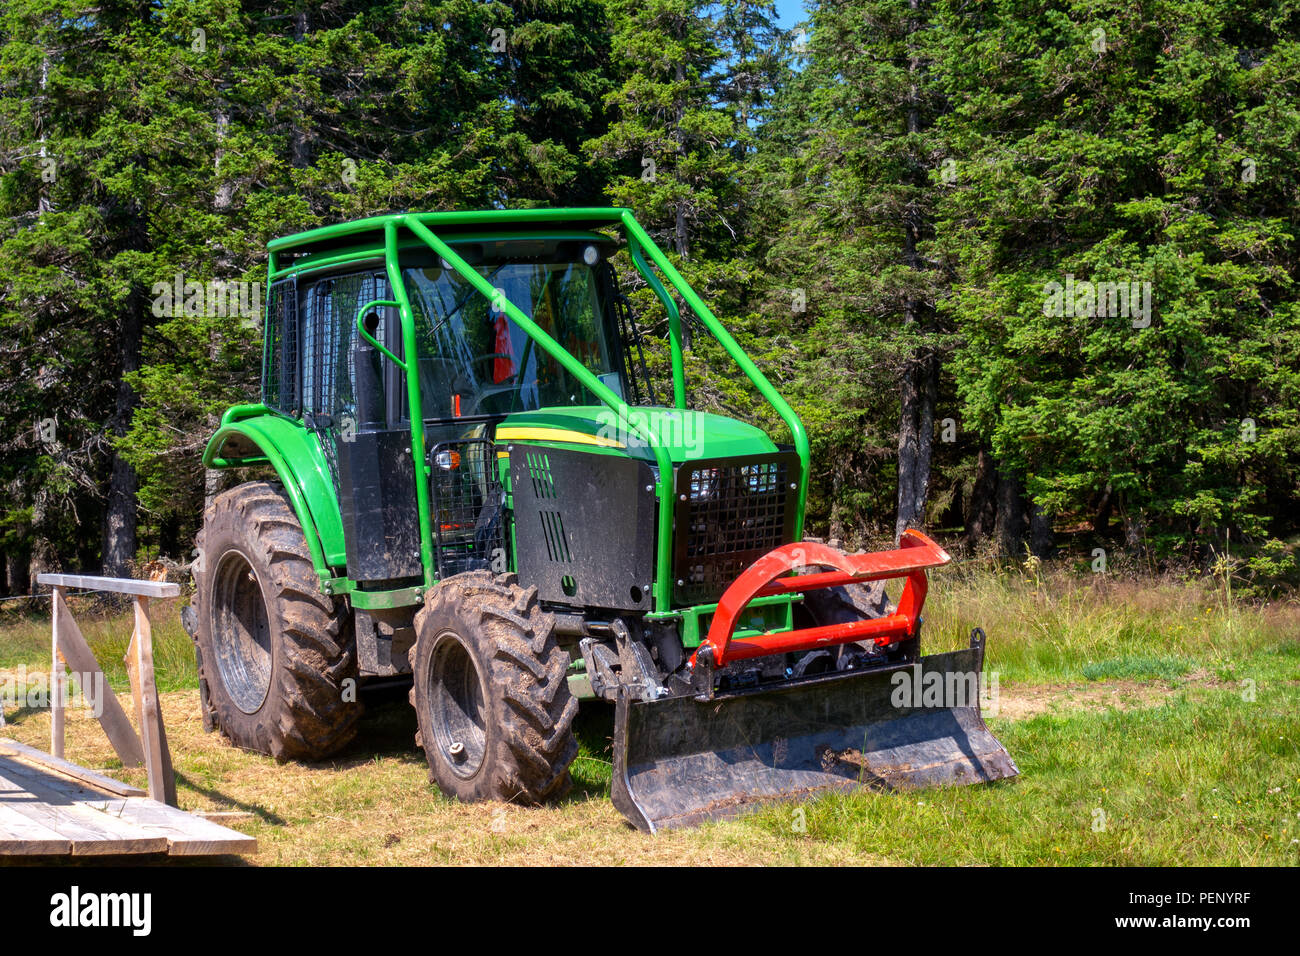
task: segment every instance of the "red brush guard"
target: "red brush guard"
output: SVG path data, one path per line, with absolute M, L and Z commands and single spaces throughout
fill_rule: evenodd
M 730 585 L 720 599 L 707 636 L 690 659 L 693 668 L 700 654 L 708 649 L 715 668 L 733 661 L 870 640 L 880 647 L 915 637 L 927 589 L 926 570 L 949 563 L 951 556 L 923 533 L 909 529 L 902 534 L 897 550 L 849 555 L 820 543 L 804 542 L 777 547 L 754 563 Z M 796 593 L 897 577 L 907 578 L 895 612 L 887 616 L 779 633 L 768 633 L 736 640 L 732 639 L 739 617 L 751 600 L 758 597 Z M 824 567 L 832 570 L 802 575 L 784 576 L 805 567 Z

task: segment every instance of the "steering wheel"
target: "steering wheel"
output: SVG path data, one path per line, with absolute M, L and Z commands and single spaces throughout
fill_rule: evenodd
M 475 366 L 487 362 L 494 362 L 498 359 L 510 359 L 511 365 L 515 364 L 515 356 L 506 354 L 506 352 L 494 352 L 490 355 L 481 355 L 469 360 L 460 370 L 459 374 L 452 383 L 452 387 L 460 392 L 469 388 L 469 382 L 465 380 L 465 373 Z M 493 383 L 493 385 L 503 385 L 507 382 L 512 382 L 520 375 L 516 374 Z
M 479 365 L 485 362 L 494 362 L 498 359 L 506 359 L 510 360 L 511 368 L 515 367 L 515 356 L 511 355 L 506 352 L 494 352 L 490 355 L 481 355 L 476 359 L 469 360 L 469 365 Z M 505 378 L 499 381 L 494 381 L 492 385 L 504 385 L 508 381 L 512 381 L 520 375 L 516 371 L 515 375 Z
M 518 372 L 498 382 L 494 382 L 478 390 L 466 403 L 466 407 L 462 413 L 470 416 L 477 414 L 478 408 L 482 401 L 492 395 L 513 391 L 517 388 Z M 506 359 L 514 363 L 514 356 L 504 353 L 493 353 L 476 357 L 467 363 L 466 370 L 485 362 Z M 464 372 L 458 376 L 454 387 L 461 392 L 461 383 L 465 377 Z

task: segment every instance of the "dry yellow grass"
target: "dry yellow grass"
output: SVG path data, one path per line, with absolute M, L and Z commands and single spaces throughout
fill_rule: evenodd
M 443 798 L 428 781 L 424 757 L 411 743 L 410 719 L 397 703 L 384 706 L 364 724 L 361 736 L 339 760 L 318 764 L 285 764 L 234 748 L 222 736 L 202 731 L 197 690 L 162 694 L 165 724 L 177 774 L 179 803 L 187 811 L 243 811 L 250 816 L 222 823 L 259 838 L 259 851 L 254 857 L 208 860 L 230 865 L 838 865 L 877 865 L 890 861 L 841 844 L 794 840 L 740 819 L 651 837 L 630 829 L 604 793 L 577 794 L 557 806 L 530 808 L 508 805 L 464 805 Z M 1011 690 L 1001 698 L 1002 720 L 1018 720 L 1040 713 L 1103 706 L 1154 706 L 1163 695 L 1147 685 L 1115 682 L 1089 686 L 1030 686 Z M 67 718 L 67 758 L 144 787 L 145 771 L 122 769 L 95 719 L 86 712 L 70 711 Z M 28 744 L 49 750 L 49 716 L 35 711 L 3 731 Z
M 234 748 L 220 736 L 202 731 L 197 690 L 162 694 L 165 724 L 177 774 L 179 803 L 186 810 L 244 810 L 253 816 L 225 824 L 259 838 L 259 853 L 246 859 L 221 858 L 221 863 L 268 865 L 664 865 L 871 864 L 883 861 L 847 847 L 784 840 L 741 820 L 651 837 L 630 829 L 604 794 L 576 795 L 555 807 L 531 808 L 503 805 L 463 805 L 444 799 L 428 781 L 424 755 L 416 750 L 399 705 L 391 705 L 364 726 L 362 736 L 340 760 L 315 765 L 285 764 Z M 140 786 L 145 784 L 144 770 L 122 770 L 98 723 L 86 712 L 68 712 L 66 757 Z M 33 712 L 3 731 L 30 745 L 49 750 L 49 713 Z

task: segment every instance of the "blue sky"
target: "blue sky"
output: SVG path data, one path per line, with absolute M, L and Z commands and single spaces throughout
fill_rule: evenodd
M 776 0 L 776 6 L 778 14 L 778 24 L 785 29 L 790 28 L 806 16 L 804 9 L 803 0 Z

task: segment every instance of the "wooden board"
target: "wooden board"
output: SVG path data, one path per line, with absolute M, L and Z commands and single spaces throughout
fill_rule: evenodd
M 168 854 L 175 856 L 193 856 L 252 853 L 257 849 L 255 838 L 158 802 L 146 799 L 118 798 L 110 803 L 107 812 L 117 814 L 123 819 L 138 825 L 152 833 L 160 833 L 168 838 Z
M 0 796 L 0 855 L 18 856 L 37 855 L 69 855 L 71 851 L 71 840 L 54 830 L 40 824 L 7 805 Z
M 134 600 L 134 612 L 135 626 L 125 659 L 133 695 L 148 778 L 149 796 L 153 799 L 173 806 L 177 805 L 174 774 L 158 699 L 153 663 L 151 625 L 148 615 L 148 598 L 137 596 Z
M 124 767 L 138 767 L 144 764 L 144 756 L 139 738 L 109 685 L 92 651 L 66 605 L 61 589 L 56 589 L 54 596 L 54 616 L 58 650 L 73 672 L 81 677 L 82 691 L 99 715 L 99 721 Z M 86 675 L 91 675 L 90 687 L 84 687 Z
M 84 589 L 162 598 L 179 596 L 180 589 L 178 584 L 135 579 L 49 573 L 40 573 L 37 578 L 38 583 L 56 587 Z
M 135 825 L 89 806 L 70 799 L 56 788 L 43 785 L 40 780 L 50 778 L 9 758 L 0 758 L 0 803 L 36 823 L 67 838 L 71 843 L 71 855 L 88 856 L 168 852 L 168 840 L 164 834 L 153 834 Z M 114 799 L 127 799 L 103 795 L 104 802 Z
M 0 755 L 7 755 L 21 758 L 25 762 L 49 769 L 102 790 L 124 797 L 147 795 L 145 790 L 122 782 L 107 776 L 45 753 L 15 740 L 0 737 Z
M 27 855 L 49 853 L 78 856 L 141 853 L 166 853 L 179 856 L 255 853 L 256 839 L 145 797 L 123 796 L 94 788 L 68 776 L 0 754 L 0 855 Z

